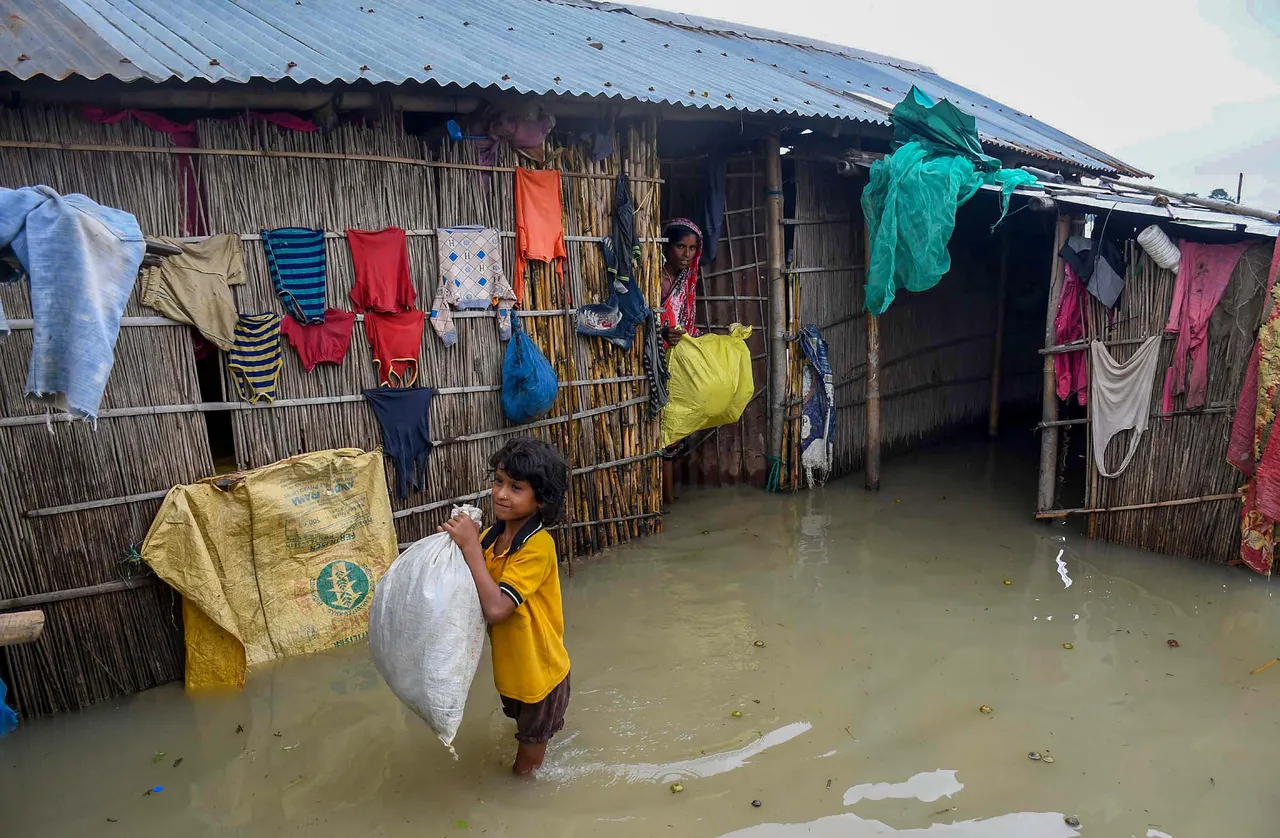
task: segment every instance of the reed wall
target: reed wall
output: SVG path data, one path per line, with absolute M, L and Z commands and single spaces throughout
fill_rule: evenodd
M 166 489 L 215 473 L 207 416 L 229 416 L 235 469 L 255 468 L 300 452 L 350 446 L 372 449 L 380 444 L 380 429 L 359 391 L 378 385 L 360 322 L 343 365 L 305 373 L 288 344 L 276 403 L 251 407 L 236 402 L 224 373 L 219 396 L 202 395 L 188 328 L 162 324 L 134 298 L 123 327 L 98 429 L 60 421 L 48 426 L 22 393 L 30 350 L 30 330 L 17 330 L 0 349 L 0 528 L 0 602 L 35 597 L 49 618 L 42 642 L 4 649 L 3 660 L 17 705 L 24 714 L 57 712 L 178 678 L 183 674 L 180 619 L 172 593 L 162 585 L 123 590 L 146 573 L 135 554 Z M 354 278 L 343 230 L 397 226 L 408 230 L 410 269 L 424 310 L 437 289 L 435 227 L 480 224 L 504 230 L 504 265 L 514 268 L 514 158 L 507 153 L 494 169 L 478 165 L 470 144 L 429 143 L 404 131 L 397 113 L 323 132 L 297 133 L 253 120 L 198 120 L 201 152 L 187 168 L 172 154 L 119 149 L 168 145 L 168 137 L 131 122 L 96 126 L 67 109 L 0 110 L 0 186 L 45 184 L 131 211 L 148 235 L 184 235 L 194 217 L 200 232 L 242 235 L 249 281 L 235 291 L 240 312 L 280 311 L 258 239 L 259 230 L 292 225 L 322 227 L 328 232 L 328 305 L 346 309 Z M 514 433 L 532 433 L 559 445 L 575 470 L 567 519 L 556 531 L 562 558 L 568 561 L 661 528 L 657 423 L 647 420 L 639 340 L 630 353 L 572 331 L 572 308 L 609 295 L 598 240 L 608 232 L 615 174 L 625 167 L 632 176 L 638 233 L 645 242 L 638 278 L 647 296 L 657 298 L 659 258 L 657 209 L 660 180 L 655 123 L 640 120 L 620 126 L 614 156 L 592 163 L 575 147 L 553 147 L 548 166 L 562 170 L 568 287 L 538 265 L 530 270 L 522 324 L 557 369 L 562 394 L 548 417 L 532 426 L 508 427 L 498 406 L 502 345 L 493 315 L 456 317 L 460 342 L 447 350 L 427 325 L 421 347 L 419 384 L 439 388 L 431 406 L 432 453 L 426 490 L 394 502 L 399 540 L 405 544 L 432 532 L 454 502 L 477 499 L 487 509 L 486 457 Z M 11 319 L 30 316 L 25 288 L 0 286 L 0 298 Z M 73 143 L 93 150 L 31 147 L 40 143 Z M 104 584 L 121 590 L 86 595 L 81 589 Z M 265 151 L 292 156 L 245 155 Z
M 1249 248 L 1236 267 L 1222 299 L 1208 323 L 1208 396 L 1204 409 L 1187 412 L 1185 396 L 1175 396 L 1173 416 L 1159 416 L 1165 373 L 1173 359 L 1174 335 L 1164 335 L 1151 399 L 1152 418 L 1127 469 L 1116 479 L 1101 477 L 1094 462 L 1088 409 L 1071 411 L 1070 440 L 1076 452 L 1064 452 L 1068 481 L 1084 462 L 1084 509 L 1102 509 L 1175 500 L 1207 499 L 1185 505 L 1086 515 L 1089 536 L 1133 546 L 1224 564 L 1239 559 L 1241 504 L 1232 494 L 1244 483 L 1244 477 L 1227 463 L 1226 452 L 1234 412 L 1262 314 L 1272 243 L 1264 242 Z M 1129 269 L 1123 296 L 1114 314 L 1091 297 L 1086 314 L 1086 335 L 1089 340 L 1102 340 L 1117 361 L 1127 361 L 1146 337 L 1162 334 L 1172 305 L 1175 275 L 1157 266 L 1135 242 L 1128 243 Z M 1111 442 L 1104 457 L 1108 472 L 1115 472 L 1129 446 L 1131 432 L 1123 432 Z M 1073 506 L 1078 495 L 1059 499 L 1059 506 Z

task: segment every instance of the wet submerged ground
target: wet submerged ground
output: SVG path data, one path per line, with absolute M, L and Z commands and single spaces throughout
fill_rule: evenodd
M 243 693 L 192 699 L 175 684 L 81 714 L 31 721 L 0 743 L 0 812 L 4 834 L 54 836 L 593 836 L 929 836 L 933 838 L 1065 838 L 1069 836 L 1272 836 L 1280 815 L 1274 784 L 1280 738 L 1280 665 L 1252 677 L 1249 671 L 1280 654 L 1280 605 L 1273 582 L 1244 573 L 1085 541 L 1067 530 L 1033 523 L 1034 464 L 981 446 L 954 445 L 888 461 L 882 493 L 868 497 L 858 476 L 788 498 L 745 489 L 686 492 L 668 519 L 666 533 L 580 565 L 564 594 L 574 691 L 567 724 L 534 783 L 509 777 L 513 726 L 501 716 L 486 659 L 474 685 L 453 758 L 384 686 L 361 646 L 256 670 Z M 1031 750 L 1054 757 L 1054 762 L 1028 760 Z

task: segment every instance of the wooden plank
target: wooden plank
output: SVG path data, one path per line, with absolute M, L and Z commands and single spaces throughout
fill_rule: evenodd
M 38 640 L 42 633 L 45 623 L 45 616 L 41 610 L 30 610 L 6 614 L 0 614 L 0 647 L 30 643 Z
M 1036 513 L 1036 519 L 1043 520 L 1060 518 L 1072 515 L 1111 513 L 1199 504 L 1200 503 L 1233 500 L 1240 500 L 1240 493 L 1224 493 L 1220 494 L 1190 498 L 1134 504 L 1107 508 L 1080 508 L 1049 510 Z
M 1044 429 L 1041 435 L 1037 512 L 1041 513 L 1053 509 L 1056 491 L 1059 432 L 1054 424 L 1058 418 L 1058 404 L 1053 357 L 1045 354 L 1043 365 L 1042 396 L 1042 422 Z M 1055 322 L 1058 304 L 1064 280 L 1063 260 L 1058 254 L 1070 234 L 1071 215 L 1059 215 L 1055 229 L 1049 294 L 1046 309 L 1045 349 L 1055 346 Z

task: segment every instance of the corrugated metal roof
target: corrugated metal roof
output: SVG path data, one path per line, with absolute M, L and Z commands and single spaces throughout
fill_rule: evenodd
M 0 39 L 0 70 L 25 80 L 41 75 L 55 79 L 115 77 L 120 80 L 246 82 L 250 79 L 401 84 L 410 81 L 533 93 L 612 98 L 694 107 L 853 120 L 887 125 L 887 111 L 915 84 L 934 97 L 945 97 L 976 117 L 984 141 L 1086 169 L 1138 175 L 1146 174 L 1041 122 L 944 79 L 927 68 L 875 54 L 725 22 L 585 0 L 451 0 L 447 3 L 407 0 L 4 0 Z

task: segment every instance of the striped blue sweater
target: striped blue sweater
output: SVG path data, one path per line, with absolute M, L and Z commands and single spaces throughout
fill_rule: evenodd
M 326 260 L 324 231 L 304 228 L 282 228 L 274 230 L 261 230 L 261 236 L 273 285 L 286 311 L 300 323 L 322 323 L 324 319 L 326 288 Z

